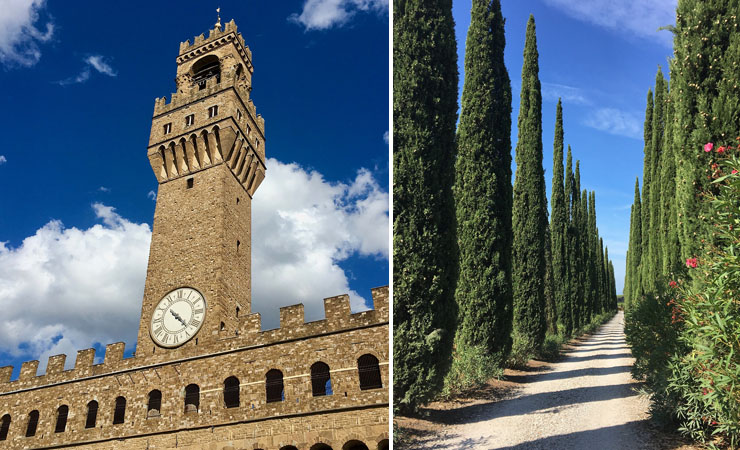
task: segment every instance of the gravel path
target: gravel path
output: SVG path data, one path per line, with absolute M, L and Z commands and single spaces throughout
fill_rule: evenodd
M 449 416 L 453 418 L 443 429 L 416 442 L 413 448 L 440 449 L 540 449 L 597 450 L 628 449 L 633 450 L 667 448 L 657 443 L 646 422 L 648 401 L 633 392 L 637 384 L 630 376 L 630 368 L 634 361 L 625 340 L 623 329 L 623 314 L 619 313 L 595 334 L 574 343 L 561 361 L 550 365 L 550 370 L 538 373 L 527 373 L 513 377 L 522 387 L 515 397 L 493 402 L 463 406 Z

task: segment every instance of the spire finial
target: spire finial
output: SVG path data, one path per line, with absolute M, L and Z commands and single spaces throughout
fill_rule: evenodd
M 220 7 L 218 7 L 217 10 L 217 22 L 215 25 L 216 28 L 220 30 L 221 28 L 220 10 Z

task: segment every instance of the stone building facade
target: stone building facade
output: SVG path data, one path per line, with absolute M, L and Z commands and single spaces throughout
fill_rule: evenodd
M 81 447 L 99 449 L 262 449 L 266 450 L 387 449 L 389 434 L 388 346 L 389 326 L 388 286 L 372 289 L 373 310 L 352 314 L 347 295 L 324 299 L 325 319 L 305 323 L 302 304 L 281 308 L 279 329 L 261 331 L 260 314 L 251 314 L 251 199 L 265 176 L 265 124 L 249 97 L 253 70 L 251 53 L 233 21 L 221 26 L 220 21 L 208 34 L 180 44 L 175 92 L 168 104 L 165 98 L 156 100 L 147 155 L 159 185 L 136 354 L 124 359 L 124 343 L 108 344 L 103 361 L 95 364 L 95 349 L 79 350 L 73 369 L 65 370 L 65 355 L 50 356 L 45 374 L 37 375 L 38 361 L 23 362 L 18 379 L 11 381 L 12 367 L 0 367 L 0 449 Z

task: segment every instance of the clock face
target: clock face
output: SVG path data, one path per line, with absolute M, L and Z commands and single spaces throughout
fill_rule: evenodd
M 169 292 L 157 305 L 152 316 L 150 328 L 151 337 L 159 345 L 165 347 L 176 347 L 183 344 L 193 337 L 199 330 L 204 322 L 206 311 L 206 302 L 204 296 L 194 288 L 182 287 Z

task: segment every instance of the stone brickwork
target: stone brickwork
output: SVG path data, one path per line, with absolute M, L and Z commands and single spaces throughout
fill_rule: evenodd
M 23 362 L 18 379 L 11 381 L 12 367 L 0 368 L 0 449 L 82 447 L 98 449 L 234 449 L 327 450 L 388 449 L 389 430 L 389 302 L 387 286 L 371 290 L 374 309 L 352 314 L 348 295 L 324 299 L 325 319 L 306 323 L 302 304 L 280 308 L 280 328 L 262 332 L 260 314 L 251 314 L 251 200 L 265 175 L 264 121 L 249 98 L 253 73 L 252 56 L 232 20 L 221 30 L 220 21 L 207 38 L 202 35 L 181 44 L 177 64 L 177 90 L 168 104 L 165 98 L 156 100 L 147 155 L 159 185 L 136 352 L 134 357 L 123 359 L 124 343 L 108 344 L 103 360 L 95 364 L 95 349 L 79 350 L 73 369 L 65 370 L 66 355 L 50 356 L 45 373 L 38 375 L 39 361 Z M 194 288 L 205 298 L 206 306 L 201 328 L 183 344 L 172 348 L 160 347 L 149 333 L 154 308 L 169 292 L 182 287 Z

